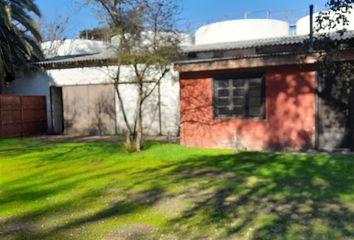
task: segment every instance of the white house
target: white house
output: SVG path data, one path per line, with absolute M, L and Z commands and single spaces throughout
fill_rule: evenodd
M 109 45 L 104 42 L 78 39 L 46 43 L 42 45 L 48 58 L 44 61 L 33 63 L 38 67 L 37 70 L 18 73 L 17 79 L 6 87 L 5 94 L 38 95 L 46 96 L 47 100 L 48 128 L 50 133 L 59 133 L 83 135 L 102 134 L 119 134 L 124 132 L 125 126 L 122 113 L 112 78 L 118 69 L 111 61 L 114 56 L 114 51 L 110 50 Z M 162 80 L 159 86 L 155 88 L 152 95 L 144 103 L 143 119 L 144 133 L 148 135 L 179 135 L 179 89 L 178 76 L 171 66 L 171 70 Z M 132 84 L 121 84 L 119 87 L 127 114 L 131 123 L 134 116 L 137 93 L 136 86 Z M 133 74 L 128 66 L 122 68 L 122 74 L 128 78 Z M 155 76 L 150 73 L 151 78 Z M 151 84 L 146 86 L 152 88 Z

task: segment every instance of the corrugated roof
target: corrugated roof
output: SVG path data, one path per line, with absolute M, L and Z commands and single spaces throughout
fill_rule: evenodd
M 309 39 L 309 35 L 297 35 L 293 36 L 289 36 L 263 39 L 242 41 L 232 42 L 219 43 L 198 45 L 194 45 L 183 48 L 183 53 L 192 53 L 214 51 L 220 51 L 240 49 L 259 47 L 275 46 L 288 45 L 300 44 Z M 338 33 L 334 33 L 329 36 L 333 40 L 346 40 L 354 38 L 354 31 L 349 31 L 342 34 Z M 316 38 L 322 38 L 319 34 Z
M 181 48 L 184 53 L 194 53 L 201 52 L 220 51 L 242 49 L 258 47 L 289 45 L 300 44 L 309 39 L 309 35 L 291 36 L 273 38 L 254 40 L 241 41 L 210 44 L 198 45 L 193 45 Z M 102 52 L 91 54 L 70 55 L 64 56 L 59 56 L 47 59 L 40 61 L 30 63 L 38 66 L 44 66 L 60 64 L 75 64 L 89 62 L 97 62 L 113 60 L 115 59 L 115 51 L 113 48 L 109 48 Z M 330 37 L 333 40 L 345 40 L 354 39 L 354 31 L 348 31 L 343 34 L 335 33 L 331 34 Z M 253 56 L 241 56 L 244 57 L 255 57 L 260 55 Z M 185 62 L 183 61 L 179 61 L 178 63 Z M 204 62 L 205 60 L 199 60 Z
M 113 49 L 108 49 L 104 51 L 99 53 L 88 54 L 70 55 L 62 56 L 58 56 L 40 61 L 33 62 L 30 64 L 43 66 L 47 65 L 60 64 L 64 64 L 82 62 L 104 61 L 114 59 L 115 57 L 115 50 Z
M 213 62 L 217 60 L 220 61 L 225 60 L 229 60 L 248 59 L 254 58 L 271 57 L 278 57 L 285 56 L 294 55 L 294 52 L 278 52 L 274 53 L 254 54 L 238 56 L 225 57 L 217 58 L 208 58 L 192 59 L 182 60 L 174 62 L 175 64 L 180 65 L 187 64 L 202 63 Z M 306 54 L 306 52 L 296 52 L 296 54 Z

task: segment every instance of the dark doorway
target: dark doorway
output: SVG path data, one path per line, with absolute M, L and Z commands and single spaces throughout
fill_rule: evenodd
M 63 99 L 62 88 L 60 87 L 52 87 L 50 88 L 51 106 L 52 126 L 52 133 L 55 134 L 62 134 L 64 131 L 64 126 L 63 107 Z
M 353 120 L 353 91 L 347 94 L 343 93 L 343 89 L 341 89 L 340 78 L 331 81 L 331 84 L 325 83 L 326 80 L 319 78 L 318 80 L 317 121 L 317 148 L 321 150 L 327 150 L 331 151 L 339 149 L 353 149 L 353 131 L 354 125 Z
M 352 151 L 354 151 L 354 80 L 352 80 L 351 83 L 351 87 L 350 104 L 349 116 L 350 115 L 349 121 L 350 129 L 349 144 L 351 148 Z

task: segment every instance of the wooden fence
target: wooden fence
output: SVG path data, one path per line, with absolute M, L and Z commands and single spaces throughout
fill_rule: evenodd
M 47 121 L 46 102 L 46 98 L 43 96 L 12 96 L 0 95 L 0 137 L 9 137 L 26 136 L 43 134 L 47 132 Z

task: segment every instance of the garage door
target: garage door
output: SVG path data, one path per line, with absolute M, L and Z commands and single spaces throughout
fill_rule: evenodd
M 64 120 L 64 134 L 87 135 L 101 135 L 114 134 L 116 129 L 115 98 L 114 85 L 85 85 L 83 86 L 66 86 L 62 88 L 63 92 Z

